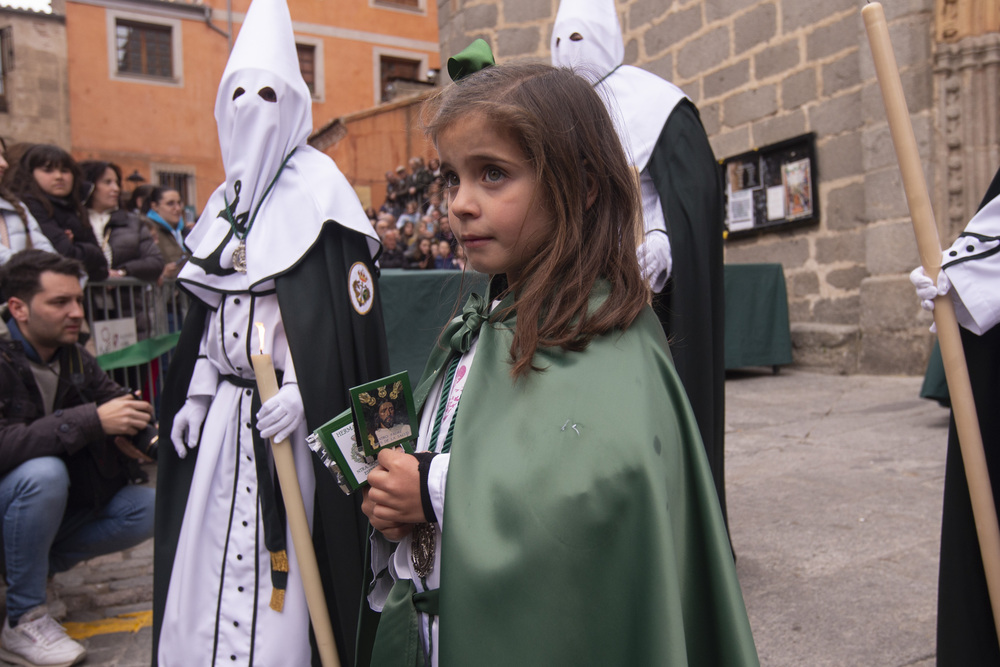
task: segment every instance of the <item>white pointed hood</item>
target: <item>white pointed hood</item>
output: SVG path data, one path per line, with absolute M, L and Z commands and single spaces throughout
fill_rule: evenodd
M 614 0 L 564 0 L 560 3 L 551 38 L 552 65 L 570 68 L 593 83 L 605 102 L 630 161 L 641 170 L 645 168 L 657 140 L 673 108 L 686 96 L 678 87 L 647 71 L 623 64 L 624 45 Z
M 214 193 L 185 243 L 193 254 L 178 278 L 210 306 L 220 292 L 265 291 L 273 287 L 273 278 L 294 266 L 316 241 L 324 223 L 330 221 L 366 234 L 373 257 L 379 247 L 376 235 L 353 189 L 330 158 L 305 144 L 312 130 L 311 96 L 299 69 L 292 24 L 286 0 L 253 0 L 243 23 L 221 79 L 214 110 L 226 180 Z M 246 237 L 247 272 L 243 275 L 233 269 L 232 254 L 249 225 Z

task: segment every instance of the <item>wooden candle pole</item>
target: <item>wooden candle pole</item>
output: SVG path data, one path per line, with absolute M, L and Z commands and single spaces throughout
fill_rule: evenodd
M 309 612 L 321 661 L 323 667 L 341 667 L 320 576 L 313 543 L 296 472 L 292 449 L 287 439 L 276 443 L 272 437 L 271 441 L 273 458 L 285 506 L 287 522 L 295 550 Z M 262 353 L 251 357 L 262 404 L 278 393 L 278 386 L 271 355 Z M 260 334 L 261 348 L 264 335 Z
M 953 303 L 949 294 L 935 298 L 934 316 L 966 474 L 994 619 L 1000 637 L 1000 531 L 965 357 Z M 864 6 L 862 13 L 887 114 L 888 122 L 896 152 L 922 264 L 928 276 L 935 281 L 941 268 L 941 248 L 915 138 L 910 120 L 882 6 L 876 2 Z

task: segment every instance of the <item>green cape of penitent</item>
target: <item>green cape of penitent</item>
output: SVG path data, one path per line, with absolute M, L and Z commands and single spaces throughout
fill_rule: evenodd
M 539 351 L 533 363 L 546 369 L 515 383 L 510 376 L 509 351 L 515 317 L 482 327 L 475 360 L 459 408 L 448 477 L 441 563 L 440 660 L 441 666 L 575 665 L 759 665 L 714 486 L 695 420 L 672 364 L 660 323 L 647 307 L 630 329 L 596 338 L 584 352 Z M 425 374 L 439 370 L 449 352 L 435 349 Z M 592 312 L 602 301 L 597 289 L 591 303 Z

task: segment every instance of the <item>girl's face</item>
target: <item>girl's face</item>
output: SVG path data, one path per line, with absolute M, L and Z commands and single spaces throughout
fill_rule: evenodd
M 426 256 L 431 253 L 431 245 L 430 240 L 425 238 L 419 242 L 419 250 L 421 254 Z
M 412 222 L 408 221 L 403 225 L 402 234 L 406 237 L 412 237 L 414 232 L 414 226 Z
M 459 119 L 439 133 L 437 143 L 446 189 L 451 227 L 465 249 L 468 260 L 477 271 L 489 274 L 507 274 L 509 280 L 516 280 L 523 269 L 551 234 L 552 221 L 541 202 L 534 171 L 514 139 L 485 120 L 481 114 L 475 114 Z
M 176 225 L 180 220 L 182 212 L 182 204 L 180 196 L 178 192 L 173 190 L 169 190 L 164 192 L 159 202 L 150 202 L 150 208 L 161 216 L 167 222 L 172 225 Z
M 113 169 L 109 167 L 95 184 L 95 188 L 91 200 L 91 208 L 95 211 L 102 212 L 118 208 L 119 204 L 120 187 L 117 175 Z
M 33 176 L 40 189 L 46 194 L 57 197 L 66 197 L 72 192 L 73 184 L 73 175 L 69 168 L 62 166 L 50 165 L 46 165 L 33 169 Z

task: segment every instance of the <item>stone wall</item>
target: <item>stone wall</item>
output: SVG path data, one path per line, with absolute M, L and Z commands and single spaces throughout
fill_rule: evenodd
M 54 3 L 52 15 L 0 7 L 0 28 L 10 26 L 14 47 L 14 67 L 7 75 L 8 111 L 0 113 L 0 134 L 10 143 L 23 141 L 53 143 L 69 150 L 70 140 L 66 39 L 65 19 L 61 11 L 62 3 Z
M 860 13 L 865 0 L 621 0 L 617 2 L 626 45 L 626 63 L 641 66 L 681 86 L 697 104 L 717 157 L 724 158 L 807 132 L 816 132 L 821 219 L 818 225 L 727 242 L 726 262 L 781 262 L 786 274 L 796 363 L 836 372 L 922 373 L 930 347 L 929 316 L 920 310 L 906 276 L 918 262 L 905 199 Z M 941 125 L 934 78 L 935 0 L 902 0 L 885 3 L 885 11 L 928 181 L 934 185 L 938 207 L 948 186 L 941 174 Z M 527 58 L 548 61 L 548 43 L 559 0 L 438 0 L 443 60 L 479 36 L 489 41 L 500 61 Z M 965 186 L 981 193 L 979 182 Z

